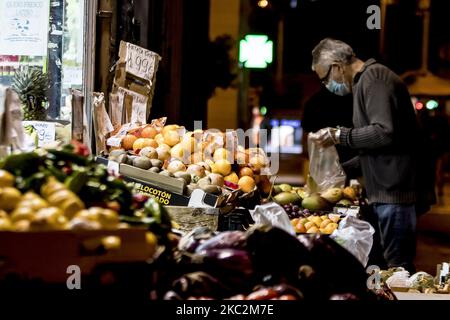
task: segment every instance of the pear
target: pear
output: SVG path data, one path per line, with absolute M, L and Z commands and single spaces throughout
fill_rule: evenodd
M 346 187 L 343 191 L 343 196 L 347 199 L 352 200 L 350 201 L 354 201 L 358 198 L 357 197 L 355 190 L 351 187 Z
M 273 198 L 276 203 L 283 206 L 285 205 L 292 204 L 296 204 L 300 202 L 301 200 L 301 198 L 295 193 L 285 192 L 283 192 L 277 195 Z
M 342 200 L 337 203 L 337 204 L 345 207 L 349 207 L 353 205 L 354 205 L 354 203 L 348 199 L 342 199 Z
M 343 197 L 343 191 L 339 188 L 332 188 L 325 191 L 325 192 L 321 194 L 322 198 L 323 198 L 329 202 L 335 204 L 340 201 Z
M 330 203 L 318 194 L 314 194 L 304 199 L 302 203 L 302 207 L 311 211 L 325 211 L 330 209 Z
M 287 184 L 283 184 L 279 185 L 279 187 L 282 191 L 283 192 L 291 192 L 292 190 L 292 186 L 291 186 Z

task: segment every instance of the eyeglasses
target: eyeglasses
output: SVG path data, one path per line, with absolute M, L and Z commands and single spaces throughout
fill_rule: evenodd
M 331 71 L 333 67 L 333 65 L 330 65 L 330 66 L 325 76 L 324 77 L 319 79 L 322 84 L 325 85 L 328 83 L 328 79 L 331 73 Z

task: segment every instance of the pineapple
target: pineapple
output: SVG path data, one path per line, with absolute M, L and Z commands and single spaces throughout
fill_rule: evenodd
M 23 119 L 29 121 L 33 120 L 38 121 L 43 121 L 47 119 L 47 111 L 44 103 L 47 101 L 47 92 L 49 85 L 48 77 L 38 68 L 30 67 L 17 71 L 12 81 L 12 89 L 18 93 L 22 105 L 23 113 Z

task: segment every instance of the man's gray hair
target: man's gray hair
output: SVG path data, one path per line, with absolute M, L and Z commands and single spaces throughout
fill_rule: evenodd
M 321 65 L 327 67 L 335 63 L 342 63 L 346 65 L 350 64 L 355 56 L 353 49 L 347 44 L 342 41 L 329 38 L 325 38 L 313 49 L 312 54 L 313 58 L 312 67 L 314 71 L 316 65 Z

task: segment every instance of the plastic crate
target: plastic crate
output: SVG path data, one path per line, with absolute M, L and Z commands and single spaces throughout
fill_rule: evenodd
M 245 209 L 236 209 L 230 213 L 219 216 L 219 220 L 218 231 L 244 231 L 248 229 L 254 222 L 250 214 L 249 210 Z

